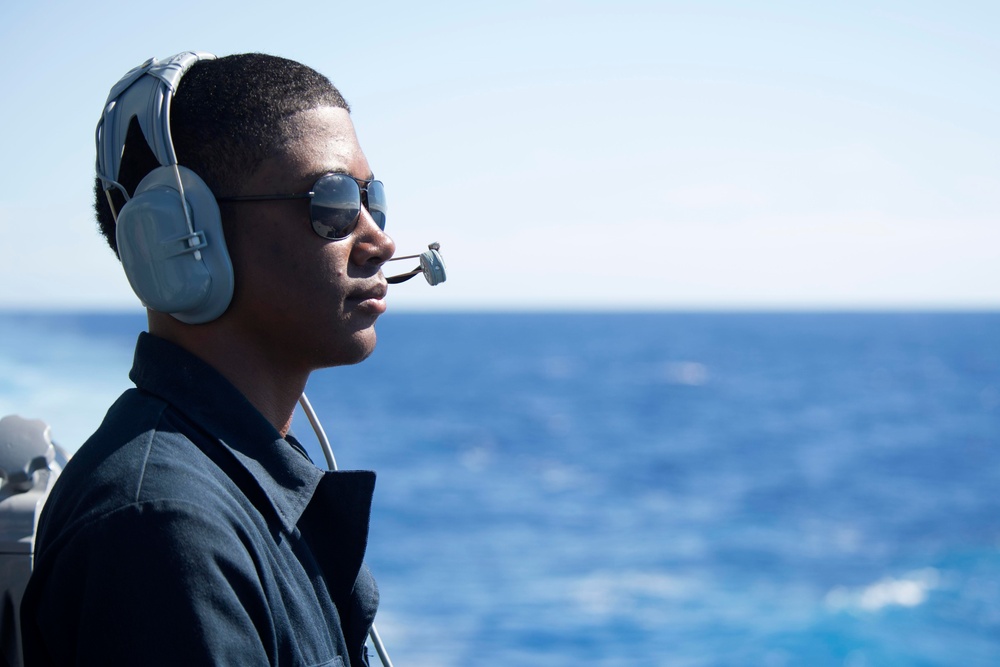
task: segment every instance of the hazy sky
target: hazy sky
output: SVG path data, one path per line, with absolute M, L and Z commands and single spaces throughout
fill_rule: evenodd
M 192 48 L 219 54 L 261 50 L 302 61 L 329 76 L 351 103 L 361 143 L 377 176 L 386 183 L 390 206 L 388 227 L 404 255 L 439 240 L 449 268 L 449 282 L 434 288 L 412 282 L 392 289 L 389 308 L 1000 308 L 1000 2 L 554 2 L 455 3 L 53 2 L 31 3 L 6 2 L 0 11 L 2 184 L 0 191 L 0 307 L 137 308 L 119 266 L 96 232 L 90 211 L 95 125 L 111 85 L 141 60 Z

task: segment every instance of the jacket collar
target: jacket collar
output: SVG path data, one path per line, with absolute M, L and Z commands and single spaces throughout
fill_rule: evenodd
M 355 520 L 352 528 L 363 532 L 359 535 L 362 549 L 366 539 L 375 476 L 373 472 L 324 473 L 307 458 L 293 438 L 283 439 L 278 432 L 234 386 L 212 367 L 183 348 L 143 331 L 139 336 L 130 377 L 139 389 L 155 395 L 170 404 L 223 446 L 249 474 L 263 493 L 287 532 L 291 533 L 322 483 L 329 491 L 322 493 L 324 506 L 336 496 L 336 503 L 354 508 L 354 516 L 363 519 L 360 524 Z

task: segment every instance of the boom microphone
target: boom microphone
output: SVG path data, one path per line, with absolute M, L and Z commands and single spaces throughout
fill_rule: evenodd
M 440 251 L 440 244 L 435 242 L 428 245 L 428 250 L 416 255 L 411 255 L 392 258 L 388 261 L 419 258 L 419 266 L 412 271 L 386 278 L 388 284 L 397 284 L 406 281 L 418 274 L 422 273 L 427 281 L 432 287 L 446 281 L 446 267 Z

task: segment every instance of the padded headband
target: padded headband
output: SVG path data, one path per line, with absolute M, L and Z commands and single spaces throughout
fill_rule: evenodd
M 212 54 L 200 52 L 184 52 L 161 60 L 150 59 L 127 73 L 110 91 L 103 113 L 96 130 L 97 158 L 96 170 L 105 190 L 120 186 L 118 182 L 121 159 L 129 127 L 133 118 L 137 118 L 146 141 L 161 166 L 171 166 L 177 163 L 170 130 L 170 103 L 183 74 L 197 62 L 216 58 Z

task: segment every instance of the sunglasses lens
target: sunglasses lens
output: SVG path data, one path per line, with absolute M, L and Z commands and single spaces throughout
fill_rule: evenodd
M 387 208 L 385 192 L 382 182 L 378 181 L 371 181 L 367 187 L 367 203 L 366 207 L 379 228 L 385 230 Z
M 314 195 L 311 200 L 310 215 L 313 227 L 317 234 L 329 239 L 343 239 L 353 231 L 360 212 L 361 199 L 359 186 L 351 177 L 341 174 L 328 174 L 319 179 L 313 186 Z

